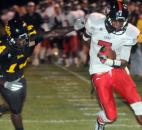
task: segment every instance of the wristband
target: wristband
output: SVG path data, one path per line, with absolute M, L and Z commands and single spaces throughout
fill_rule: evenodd
M 120 67 L 121 65 L 121 61 L 119 60 L 113 60 L 114 62 L 113 67 Z
M 111 67 L 120 67 L 121 65 L 121 61 L 119 60 L 105 59 L 107 60 L 103 63 Z
M 105 59 L 107 60 L 103 63 L 105 64 L 112 67 L 114 63 L 115 62 L 111 59 Z

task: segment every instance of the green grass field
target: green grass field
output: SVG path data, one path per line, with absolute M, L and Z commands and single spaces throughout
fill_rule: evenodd
M 78 68 L 72 68 L 68 69 L 61 67 L 57 67 L 59 66 L 45 64 L 38 67 L 31 67 L 27 68 L 26 73 L 28 84 L 27 98 L 25 104 L 23 111 L 23 118 L 24 122 L 25 130 L 94 130 L 96 114 L 99 110 L 99 106 L 95 97 L 92 99 L 90 95 L 90 91 L 91 87 L 90 81 L 87 69 L 82 67 Z M 118 120 L 112 124 L 106 125 L 106 130 L 141 130 L 142 128 L 138 124 L 135 119 L 133 113 L 120 97 L 116 96 L 116 100 L 118 107 Z M 0 130 L 14 130 L 14 129 L 10 121 L 9 113 L 0 117 Z M 142 95 L 142 80 L 135 78 L 139 91 Z

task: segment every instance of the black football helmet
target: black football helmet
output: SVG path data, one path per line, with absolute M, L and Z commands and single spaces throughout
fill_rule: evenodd
M 111 3 L 111 6 L 110 11 L 106 17 L 105 24 L 106 28 L 109 33 L 113 33 L 117 35 L 119 35 L 123 34 L 126 30 L 128 24 L 129 14 L 127 6 L 122 0 L 116 0 L 115 2 Z M 113 20 L 123 22 L 123 26 L 118 30 L 112 26 L 112 22 Z
M 20 19 L 11 19 L 13 20 L 9 20 L 8 23 L 5 28 L 6 33 L 8 38 L 8 42 L 10 46 L 17 50 L 21 50 L 27 46 L 29 42 L 29 37 L 27 31 L 26 24 Z

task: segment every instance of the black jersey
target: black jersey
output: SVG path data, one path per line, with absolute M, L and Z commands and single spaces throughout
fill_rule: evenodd
M 16 50 L 18 51 L 11 49 L 11 48 L 7 42 L 8 42 L 7 40 L 4 40 L 0 41 L 0 72 L 3 77 L 6 81 L 12 81 L 17 79 L 23 76 L 24 68 L 26 67 L 28 60 L 32 53 L 36 44 L 31 43 L 33 44 L 32 45 L 27 47 L 23 50 L 22 51 Z

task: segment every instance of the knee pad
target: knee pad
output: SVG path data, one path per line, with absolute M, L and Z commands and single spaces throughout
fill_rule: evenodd
M 132 103 L 130 106 L 133 110 L 135 114 L 135 115 L 140 116 L 138 115 L 142 115 L 142 102 L 135 102 L 137 103 Z

